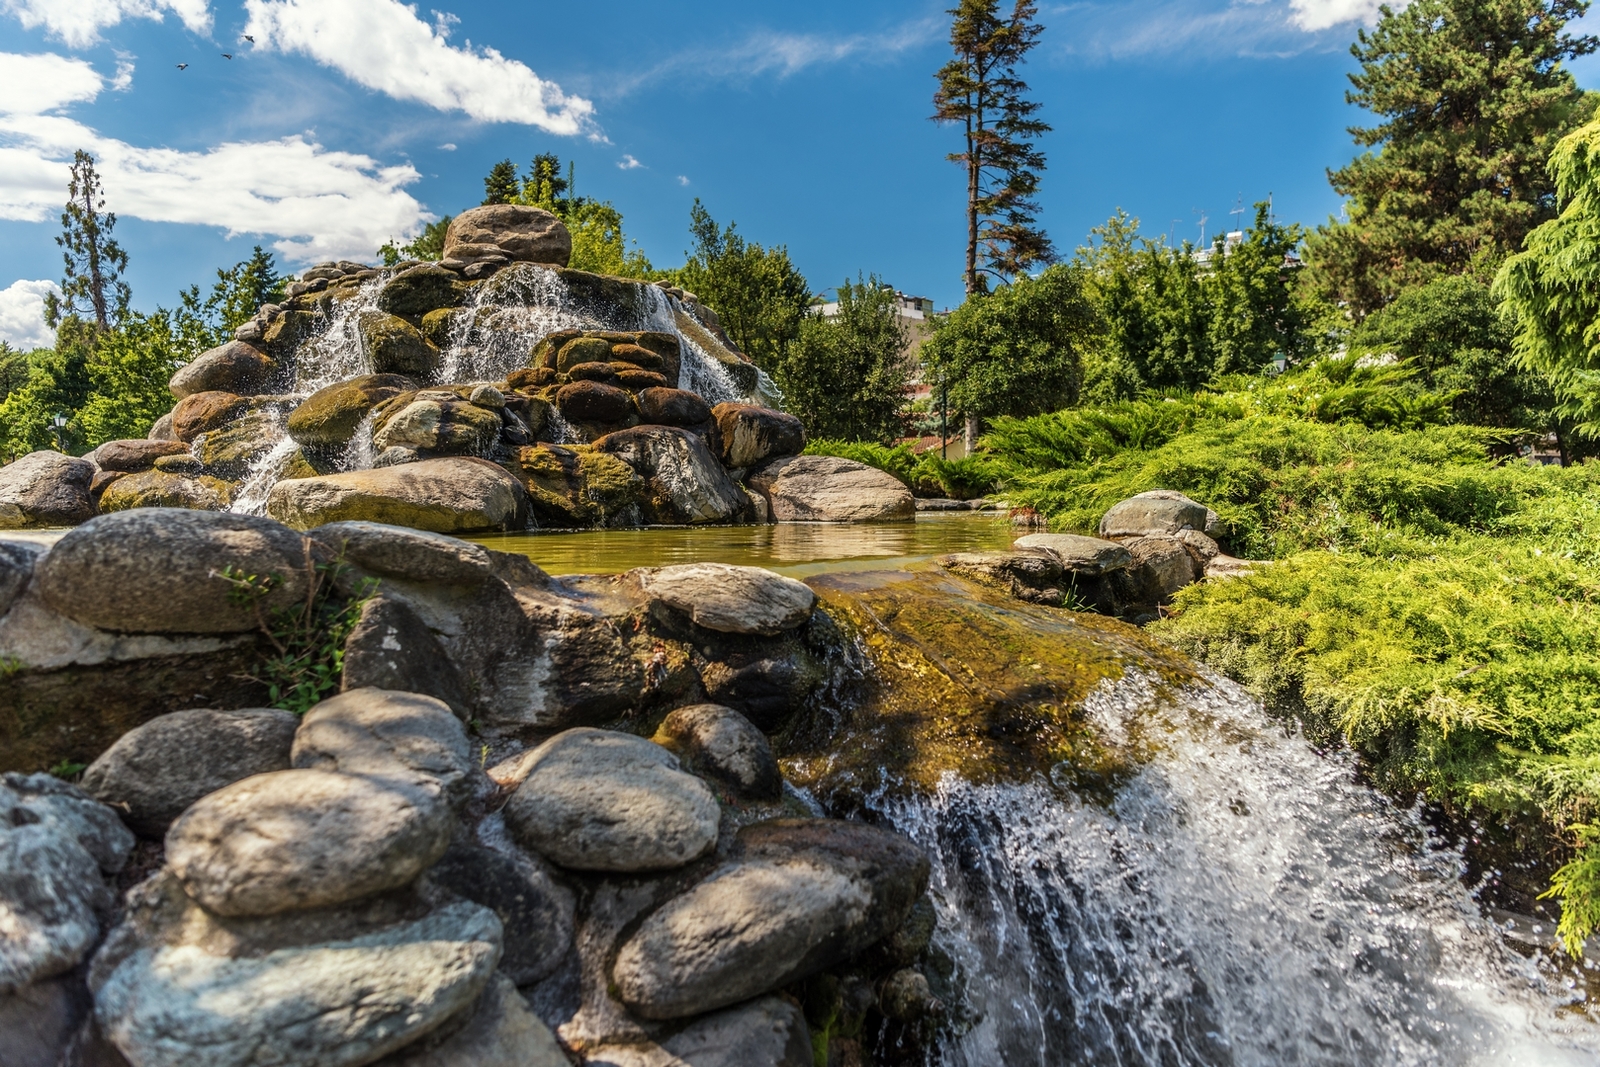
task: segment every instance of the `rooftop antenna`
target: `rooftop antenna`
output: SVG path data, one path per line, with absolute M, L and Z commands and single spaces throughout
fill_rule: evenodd
M 1229 215 L 1236 216 L 1242 215 L 1245 209 L 1242 206 L 1242 192 L 1236 196 L 1236 205 L 1234 209 L 1230 210 Z M 1237 218 L 1234 219 L 1234 230 L 1242 232 L 1242 228 L 1239 224 L 1240 220 Z
M 1175 239 L 1175 233 L 1177 225 L 1181 222 L 1181 218 L 1175 218 L 1171 220 L 1173 224 L 1169 230 L 1168 241 L 1168 246 L 1173 246 Z
M 1199 227 L 1200 235 L 1198 248 L 1205 248 L 1205 226 L 1208 220 L 1208 217 L 1203 209 L 1198 208 L 1193 211 L 1199 215 Z

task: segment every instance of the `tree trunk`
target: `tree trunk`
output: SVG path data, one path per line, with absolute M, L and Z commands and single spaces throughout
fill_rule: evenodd
M 981 174 L 981 160 L 973 130 L 973 120 L 969 115 L 967 126 L 968 186 L 967 217 L 967 239 L 964 281 L 965 291 L 968 297 L 978 291 L 979 285 L 977 272 L 978 214 L 978 203 Z
M 977 448 L 977 442 L 980 430 L 980 421 L 978 417 L 973 415 L 967 415 L 965 419 L 965 431 L 964 440 L 967 456 L 973 455 Z

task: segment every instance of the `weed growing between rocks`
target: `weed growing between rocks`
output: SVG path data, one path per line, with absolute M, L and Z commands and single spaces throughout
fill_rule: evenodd
M 341 558 L 330 562 L 315 560 L 308 545 L 305 564 L 307 579 L 304 602 L 268 611 L 263 606 L 268 595 L 282 584 L 282 576 L 249 574 L 230 566 L 218 575 L 231 584 L 230 601 L 254 612 L 260 632 L 268 647 L 257 672 L 247 677 L 267 687 L 270 705 L 299 715 L 338 690 L 342 677 L 345 642 L 358 623 L 364 605 L 376 594 L 377 579 L 364 578 L 354 596 L 345 597 L 336 592 L 348 564 Z

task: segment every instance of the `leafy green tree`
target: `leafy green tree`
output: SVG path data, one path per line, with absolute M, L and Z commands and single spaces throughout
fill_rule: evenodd
M 62 233 L 55 241 L 63 249 L 64 273 L 59 296 L 52 292 L 45 297 L 45 320 L 53 330 L 66 318 L 90 314 L 97 330 L 103 332 L 126 312 L 131 292 L 120 276 L 127 266 L 127 255 L 111 237 L 116 223 L 116 215 L 105 211 L 105 200 L 92 155 L 78 149 L 71 165 L 68 202 L 61 217 Z
M 907 353 L 910 334 L 899 314 L 896 293 L 875 275 L 865 280 L 846 281 L 839 287 L 837 314 L 826 317 L 816 313 L 806 315 L 775 376 L 791 412 L 801 419 L 812 438 L 886 442 L 900 435 L 906 388 L 914 367 Z
M 1472 273 L 1487 280 L 1504 257 L 1518 250 L 1528 232 L 1554 214 L 1554 189 L 1544 165 L 1554 143 L 1595 111 L 1562 62 L 1594 51 L 1596 38 L 1564 32 L 1568 23 L 1588 11 L 1588 0 L 1419 0 L 1398 11 L 1385 6 L 1375 29 L 1360 31 L 1351 51 L 1361 65 L 1346 100 L 1375 114 L 1378 124 L 1350 129 L 1357 144 L 1369 150 L 1329 178 L 1348 203 L 1349 222 L 1330 221 L 1308 241 L 1308 257 L 1323 293 L 1349 305 L 1358 316 L 1373 312 L 1404 289 L 1443 274 Z
M 960 126 L 964 139 L 963 150 L 946 157 L 964 168 L 966 176 L 966 240 L 964 282 L 968 295 L 986 290 L 988 274 L 1004 282 L 1035 265 L 1053 262 L 1055 253 L 1045 232 L 1035 224 L 1038 207 L 1036 196 L 1046 156 L 1032 143 L 1052 128 L 1036 116 L 1041 105 L 1026 98 L 1029 88 L 1016 72 L 1042 33 L 1034 0 L 1016 0 L 1009 18 L 1001 15 L 999 0 L 961 0 L 953 10 L 950 42 L 956 56 L 936 73 L 939 86 L 934 96 L 935 122 Z
M 89 449 L 109 440 L 144 437 L 153 423 L 173 407 L 168 383 L 174 371 L 212 345 L 217 337 L 195 287 L 183 292 L 178 310 L 169 312 L 161 307 L 147 316 L 133 311 L 118 328 L 101 337 L 86 368 L 92 391 L 72 421 L 75 436 Z
M 216 333 L 223 338 L 254 317 L 261 305 L 281 302 L 289 279 L 277 273 L 274 257 L 256 245 L 251 256 L 230 268 L 217 270 L 217 281 L 206 304 L 208 316 L 214 320 Z
M 551 153 L 542 153 L 535 156 L 531 164 L 529 177 L 523 182 L 522 197 L 528 203 L 559 202 L 569 191 L 572 184 L 572 165 L 569 161 L 569 175 L 566 179 L 561 176 L 561 167 L 559 157 Z
M 432 223 L 426 224 L 421 234 L 411 242 L 397 246 L 392 239 L 379 248 L 378 254 L 385 266 L 391 266 L 408 259 L 437 261 L 442 258 L 446 235 L 453 217 L 447 215 Z
M 1077 264 L 1056 264 L 1034 278 L 1023 274 L 990 294 L 974 294 L 939 323 L 920 351 L 925 377 L 934 387 L 947 389 L 951 408 L 965 415 L 969 448 L 974 444 L 981 420 L 1001 416 L 1028 416 L 1071 406 L 1078 400 L 1083 381 L 1084 352 L 1095 340 L 1100 320 L 1089 294 L 1087 271 Z
M 509 158 L 496 163 L 484 180 L 485 195 L 482 205 L 513 203 L 520 191 L 516 165 Z
M 10 393 L 26 384 L 29 375 L 30 365 L 28 353 L 14 348 L 7 342 L 0 340 L 0 402 L 3 402 Z
M 691 209 L 691 233 L 695 242 L 684 266 L 672 274 L 673 280 L 717 314 L 719 323 L 730 339 L 762 369 L 775 375 L 784 364 L 788 348 L 799 333 L 812 301 L 811 287 L 793 263 L 784 245 L 767 248 L 743 238 L 732 221 L 722 229 L 697 198 Z

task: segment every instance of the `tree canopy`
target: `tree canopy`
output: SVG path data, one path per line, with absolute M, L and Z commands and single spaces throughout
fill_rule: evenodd
M 52 293 L 45 297 L 45 319 L 50 328 L 58 328 L 65 319 L 87 314 L 100 332 L 108 329 L 126 312 L 131 292 L 121 276 L 127 265 L 127 255 L 111 237 L 117 221 L 115 214 L 105 211 L 105 200 L 92 155 L 78 149 L 70 169 L 68 200 L 60 219 L 63 232 L 55 240 L 63 250 L 64 272 L 59 295 Z
M 800 320 L 798 332 L 777 369 L 776 380 L 784 392 L 788 409 L 802 420 L 810 437 L 852 441 L 888 442 L 902 433 L 900 413 L 906 401 L 906 387 L 914 368 L 907 355 L 908 331 L 899 314 L 896 293 L 876 276 L 839 285 L 836 314 L 809 313 Z

